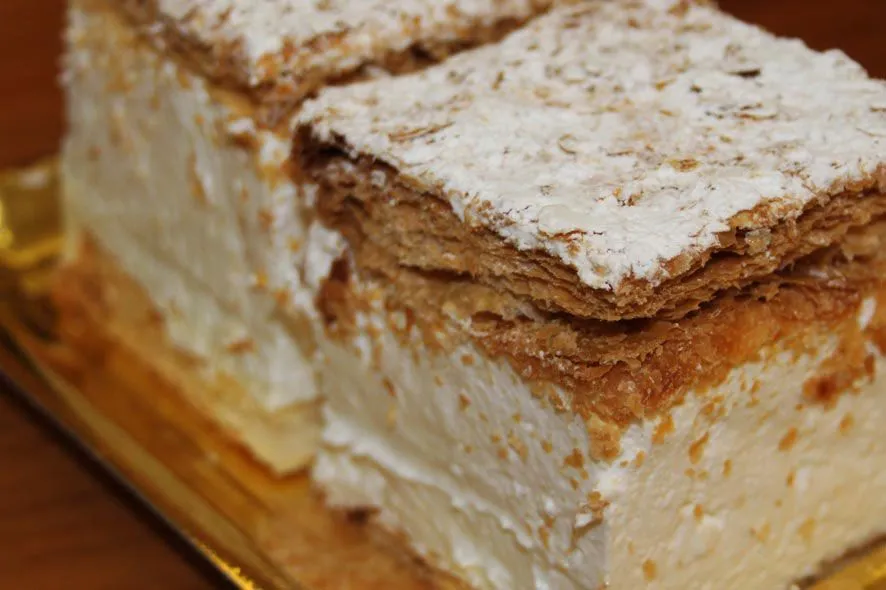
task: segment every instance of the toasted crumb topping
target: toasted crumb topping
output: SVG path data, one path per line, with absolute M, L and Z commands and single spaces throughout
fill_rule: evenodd
M 234 341 L 227 345 L 227 350 L 232 354 L 237 355 L 254 352 L 255 350 L 255 341 L 251 338 L 247 337 Z
M 528 449 L 523 441 L 514 433 L 510 432 L 508 435 L 507 440 L 509 446 L 520 459 L 526 461 L 528 457 Z
M 786 452 L 793 448 L 797 441 L 798 437 L 798 430 L 795 428 L 791 428 L 784 436 L 779 442 L 778 447 L 779 451 Z
M 754 527 L 751 531 L 758 541 L 765 543 L 768 539 L 771 533 L 771 526 L 769 522 L 765 522 L 758 527 Z
M 656 444 L 661 444 L 664 442 L 667 435 L 673 433 L 675 428 L 672 416 L 667 414 L 660 422 L 657 426 L 653 434 L 653 442 Z
M 855 418 L 850 414 L 846 414 L 841 420 L 839 426 L 839 430 L 841 434 L 848 434 L 852 429 L 855 423 Z
M 570 467 L 576 469 L 581 469 L 584 465 L 584 456 L 578 448 L 573 448 L 572 452 L 564 458 L 563 463 L 564 467 Z
M 836 350 L 822 365 L 817 372 L 804 383 L 803 388 L 805 400 L 814 404 L 820 404 L 827 408 L 833 408 L 843 393 L 855 390 L 858 386 L 873 379 L 875 371 L 875 357 L 868 349 L 865 339 L 853 338 L 843 336 Z M 845 327 L 851 332 L 859 330 L 852 324 Z
M 808 543 L 812 540 L 815 530 L 816 524 L 815 519 L 810 517 L 803 522 L 798 529 L 798 533 L 803 540 Z
M 696 522 L 701 522 L 704 517 L 704 509 L 702 505 L 696 504 L 693 509 L 693 515 Z
M 656 562 L 650 559 L 648 559 L 643 561 L 642 567 L 643 573 L 646 580 L 649 581 L 656 579 L 657 573 L 657 566 Z
M 689 458 L 691 463 L 695 464 L 699 463 L 703 455 L 705 447 L 710 437 L 710 433 L 707 432 L 689 446 Z

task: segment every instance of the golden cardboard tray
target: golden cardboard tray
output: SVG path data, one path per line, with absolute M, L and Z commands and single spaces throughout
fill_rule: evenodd
M 359 589 L 411 590 L 440 588 L 447 585 L 392 545 L 376 538 L 360 519 L 329 511 L 311 489 L 305 475 L 278 478 L 265 471 L 182 400 L 174 389 L 141 361 L 118 347 L 101 350 L 80 349 L 55 337 L 53 312 L 46 297 L 62 242 L 56 162 L 51 159 L 22 170 L 0 173 L 0 373 L 98 460 L 100 464 L 194 545 L 217 568 L 242 589 L 300 588 L 306 590 Z M 849 560 L 827 578 L 812 585 L 812 590 L 886 590 L 886 545 Z

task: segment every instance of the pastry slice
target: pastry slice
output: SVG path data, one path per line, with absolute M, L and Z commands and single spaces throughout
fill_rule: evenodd
M 886 534 L 886 283 L 886 86 L 839 52 L 814 53 L 799 41 L 780 39 L 707 6 L 687 2 L 614 0 L 585 2 L 554 10 L 498 44 L 463 54 L 418 74 L 325 90 L 300 113 L 296 164 L 321 186 L 316 201 L 320 221 L 347 241 L 319 290 L 325 431 L 313 477 L 334 506 L 369 509 L 377 526 L 400 539 L 431 564 L 476 588 L 504 590 L 564 589 L 781 589 L 816 578 L 845 553 L 867 547 Z
M 418 69 L 460 49 L 494 40 L 547 6 L 543 0 L 459 1 L 440 4 L 432 0 L 401 2 L 282 1 L 182 0 L 126 1 L 74 0 L 70 2 L 65 82 L 69 123 L 62 162 L 70 240 L 67 266 L 57 288 L 62 306 L 101 319 L 114 341 L 137 350 L 260 459 L 279 472 L 301 467 L 312 456 L 319 432 L 319 404 L 314 383 L 314 284 L 329 263 L 326 251 L 339 238 L 320 229 L 309 231 L 311 193 L 288 162 L 293 140 L 287 124 L 303 97 L 324 85 Z

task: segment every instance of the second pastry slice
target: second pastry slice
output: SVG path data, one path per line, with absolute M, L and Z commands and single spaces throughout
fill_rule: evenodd
M 831 561 L 886 534 L 886 412 L 884 215 L 886 210 L 886 88 L 840 52 L 817 53 L 694 2 L 626 1 L 582 2 L 554 11 L 496 45 L 464 54 L 420 74 L 326 91 L 302 111 L 300 164 L 322 187 L 317 200 L 321 221 L 348 241 L 323 287 L 325 435 L 314 477 L 338 506 L 374 508 L 378 526 L 396 533 L 429 562 L 481 589 L 778 589 L 817 575 Z

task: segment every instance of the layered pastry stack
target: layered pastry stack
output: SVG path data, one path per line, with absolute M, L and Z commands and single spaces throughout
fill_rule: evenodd
M 705 5 L 669 0 L 586 0 L 548 8 L 541 2 L 329 2 L 198 0 L 112 3 L 78 0 L 71 9 L 68 79 L 71 130 L 65 149 L 65 178 L 72 240 L 57 292 L 84 301 L 118 333 L 120 344 L 138 350 L 271 468 L 284 472 L 314 460 L 310 474 L 332 507 L 371 509 L 373 526 L 393 534 L 436 570 L 459 577 L 468 587 L 501 589 L 782 588 L 813 578 L 840 557 L 886 536 L 886 441 L 878 431 L 886 415 L 886 287 L 883 283 L 886 203 L 886 88 L 839 52 L 815 53 L 798 41 L 781 40 Z

